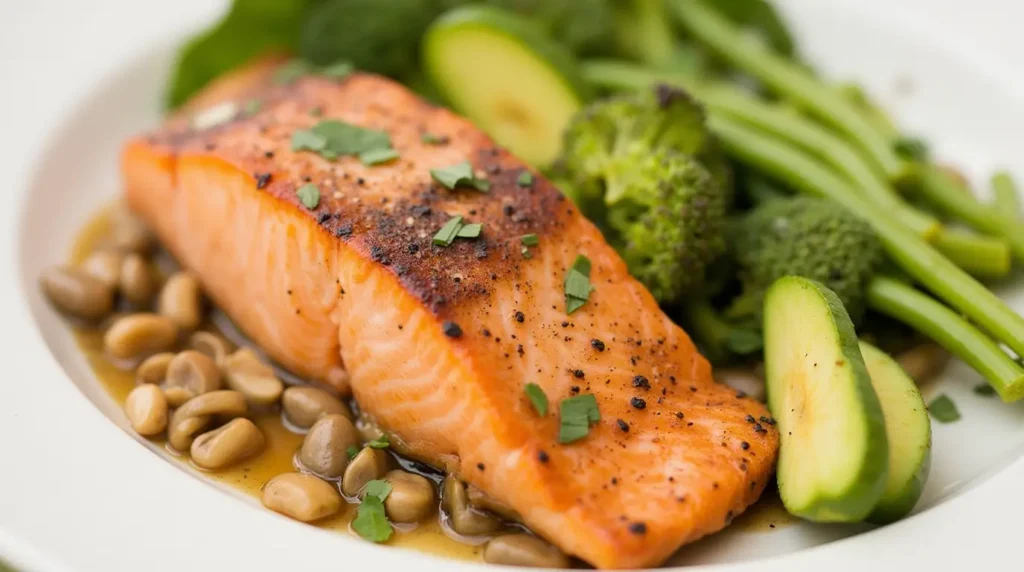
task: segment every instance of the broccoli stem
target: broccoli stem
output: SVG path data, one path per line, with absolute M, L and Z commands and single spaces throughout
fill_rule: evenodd
M 905 323 L 934 340 L 985 377 L 1005 402 L 1014 402 L 1024 397 L 1024 370 L 992 340 L 955 312 L 912 286 L 890 278 L 878 276 L 869 283 L 866 293 L 869 306 L 875 310 Z
M 910 168 L 896 153 L 891 140 L 877 130 L 874 125 L 847 100 L 834 89 L 826 85 L 804 69 L 762 46 L 746 40 L 740 30 L 701 2 L 690 0 L 669 0 L 677 18 L 690 34 L 741 70 L 751 75 L 776 92 L 787 97 L 849 137 L 870 160 L 874 168 L 889 181 L 901 181 L 908 175 Z
M 1009 273 L 1010 257 L 1006 243 L 998 239 L 953 232 L 942 227 L 937 219 L 909 205 L 883 180 L 877 175 L 857 152 L 842 140 L 814 122 L 758 100 L 726 85 L 701 83 L 676 73 L 648 69 L 631 63 L 611 60 L 593 60 L 582 63 L 582 72 L 585 80 L 599 88 L 618 90 L 641 90 L 662 82 L 690 90 L 703 101 L 712 115 L 724 114 L 766 131 L 821 157 L 852 182 L 871 200 L 886 209 L 901 222 L 932 243 L 958 265 L 973 275 L 987 279 L 1003 277 Z
M 728 347 L 728 340 L 733 327 L 704 299 L 689 299 L 684 309 L 688 328 L 698 342 L 704 355 L 714 364 L 721 363 L 727 360 L 731 353 Z
M 1002 238 L 1009 244 L 1013 255 L 1020 260 L 1024 260 L 1024 222 L 1006 215 L 995 207 L 978 202 L 973 196 L 970 191 L 946 174 L 931 166 L 922 166 L 920 174 L 920 191 L 927 200 L 950 216 L 964 221 L 980 231 Z
M 998 172 L 992 176 L 991 184 L 993 191 L 993 207 L 1006 215 L 1021 219 L 1024 214 L 1024 207 L 1022 209 L 1021 198 L 1016 185 L 1010 174 L 1005 172 Z
M 1002 300 L 899 222 L 885 209 L 864 199 L 844 180 L 811 156 L 792 145 L 763 134 L 727 117 L 713 116 L 708 123 L 724 145 L 726 151 L 736 159 L 786 183 L 797 190 L 811 195 L 830 198 L 871 224 L 891 259 L 905 272 L 1019 354 L 1024 356 L 1024 319 L 1005 304 Z
M 621 0 L 615 3 L 617 28 L 616 32 L 620 50 L 629 56 L 650 65 L 661 65 L 668 61 L 676 51 L 676 38 L 672 26 L 673 22 L 669 15 L 663 0 Z

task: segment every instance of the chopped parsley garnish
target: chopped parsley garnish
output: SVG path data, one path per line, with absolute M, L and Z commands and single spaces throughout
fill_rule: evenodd
M 434 245 L 441 246 L 450 246 L 455 239 L 462 225 L 462 217 L 457 215 L 449 220 L 434 236 L 432 240 Z
M 560 424 L 559 442 L 563 444 L 574 442 L 587 436 L 591 425 L 601 419 L 595 396 L 591 394 L 583 394 L 563 400 L 560 404 Z
M 389 162 L 399 158 L 401 153 L 394 149 L 378 149 L 364 152 L 359 155 L 359 158 L 364 165 L 371 166 Z
M 307 209 L 312 210 L 316 209 L 320 201 L 320 193 L 318 187 L 312 183 L 308 183 L 297 189 L 297 194 L 300 201 Z
M 463 225 L 457 232 L 457 237 L 462 238 L 476 238 L 480 236 L 483 224 L 478 223 Z
M 527 383 L 524 390 L 531 402 L 538 415 L 542 416 L 546 416 L 548 411 L 549 403 L 548 399 L 542 388 L 538 385 L 534 383 Z
M 386 541 L 391 537 L 393 530 L 391 525 L 387 518 L 383 502 L 391 491 L 391 486 L 383 480 L 372 480 L 365 486 L 362 499 L 358 508 L 356 516 L 352 523 L 353 530 L 361 537 L 366 540 L 377 543 Z
M 490 184 L 488 180 L 476 178 L 471 164 L 467 161 L 463 161 L 452 166 L 430 170 L 430 174 L 434 180 L 451 190 L 461 187 L 467 187 L 474 188 L 482 192 L 488 192 L 490 188 Z
M 389 439 L 386 434 L 382 434 L 372 441 L 368 442 L 366 445 L 371 448 L 378 449 L 387 449 L 390 445 Z
M 528 171 L 523 171 L 518 177 L 516 182 L 519 187 L 530 187 L 533 183 L 533 175 Z
M 433 145 L 441 145 L 446 144 L 450 139 L 446 136 L 439 136 L 428 132 L 421 133 L 421 140 L 424 144 Z
M 192 128 L 198 130 L 204 130 L 229 122 L 237 116 L 239 110 L 238 105 L 234 102 L 228 101 L 204 109 L 193 116 L 191 122 Z
M 309 114 L 310 116 L 319 118 L 323 116 L 323 108 L 319 106 L 317 106 L 310 109 Z
M 943 394 L 935 398 L 927 407 L 930 414 L 938 421 L 942 423 L 951 423 L 959 420 L 961 416 L 954 402 L 947 396 Z
M 331 79 L 344 79 L 355 71 L 354 65 L 346 61 L 338 62 L 327 66 L 319 67 L 305 60 L 299 59 L 293 59 L 276 71 L 273 77 L 274 84 L 283 85 L 290 85 L 305 75 L 317 75 Z
M 564 288 L 566 300 L 566 308 L 567 314 L 571 314 L 580 308 L 588 301 L 590 294 L 594 289 L 590 282 L 591 264 L 590 260 L 584 255 L 578 255 L 572 266 L 568 272 L 565 279 Z
M 332 79 L 343 79 L 349 76 L 355 71 L 355 66 L 350 62 L 346 61 L 342 61 L 324 67 L 319 70 L 318 75 Z
M 292 151 L 311 151 L 319 154 L 326 159 L 331 160 L 343 155 L 360 155 L 371 152 L 391 150 L 391 143 L 389 134 L 383 131 L 364 128 L 332 119 L 318 121 L 310 130 L 296 130 L 292 136 Z
M 245 104 L 243 108 L 243 112 L 247 115 L 253 115 L 257 113 L 262 109 L 263 103 L 260 99 L 249 99 Z
M 350 460 L 355 458 L 358 454 L 360 450 L 357 447 L 353 446 L 349 446 L 346 450 L 346 452 Z
M 526 246 L 537 246 L 539 243 L 539 237 L 535 234 L 522 235 L 521 240 L 522 244 Z
M 532 258 L 532 254 L 526 246 L 521 247 L 521 254 L 524 258 L 528 259 Z
M 978 395 L 988 397 L 996 395 L 996 391 L 991 385 L 985 384 L 979 384 L 973 388 L 973 392 Z

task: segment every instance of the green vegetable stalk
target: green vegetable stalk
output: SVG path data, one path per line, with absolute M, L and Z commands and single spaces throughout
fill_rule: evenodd
M 718 136 L 727 152 L 735 158 L 775 178 L 785 181 L 797 190 L 811 195 L 830 198 L 872 226 L 891 260 L 912 277 L 1020 355 L 1024 355 L 1024 319 L 1006 305 L 1003 301 L 899 222 L 883 208 L 864 199 L 845 181 L 815 159 L 790 144 L 774 139 L 729 118 L 716 116 L 709 119 L 710 127 Z
M 929 296 L 906 284 L 890 278 L 876 277 L 867 286 L 868 305 L 874 310 L 904 322 L 934 340 L 984 376 L 1004 401 L 1011 402 L 1024 398 L 1024 369 L 987 336 L 959 315 Z
M 615 3 L 616 41 L 619 51 L 635 59 L 650 65 L 658 66 L 668 61 L 675 53 L 677 46 L 671 18 L 668 16 L 664 0 L 619 0 Z
M 1020 221 L 1024 215 L 1024 208 L 1018 188 L 1009 173 L 1003 172 L 999 172 L 992 176 L 991 184 L 994 196 L 993 201 L 993 205 L 996 209 L 1005 215 L 1013 217 Z

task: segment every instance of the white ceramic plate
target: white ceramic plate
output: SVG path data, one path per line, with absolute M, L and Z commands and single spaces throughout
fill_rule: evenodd
M 0 38 L 0 165 L 5 184 L 0 192 L 0 227 L 5 231 L 0 256 L 0 542 L 0 557 L 23 571 L 161 571 L 245 569 L 250 572 L 326 569 L 365 570 L 481 570 L 487 568 L 374 545 L 295 523 L 259 508 L 252 499 L 208 485 L 151 452 L 147 444 L 132 437 L 119 410 L 97 385 L 63 325 L 39 297 L 34 284 L 42 267 L 65 259 L 74 233 L 98 205 L 118 193 L 117 159 L 120 140 L 158 121 L 157 101 L 174 45 L 188 32 L 215 16 L 222 5 L 204 0 L 141 3 L 136 0 L 67 1 L 0 5 L 5 32 Z M 814 64 L 836 78 L 854 78 L 869 87 L 906 126 L 934 141 L 938 152 L 980 177 L 999 164 L 1024 174 L 1017 152 L 1024 144 L 1024 92 L 1009 61 L 990 49 L 1022 45 L 993 31 L 1013 32 L 1014 4 L 992 0 L 963 3 L 916 0 L 781 0 Z M 971 394 L 979 376 L 956 363 L 929 393 L 948 393 L 962 410 L 963 421 L 950 425 L 935 424 L 933 473 L 915 516 L 887 527 L 796 525 L 771 534 L 727 531 L 683 551 L 674 561 L 697 569 L 734 570 L 854 569 L 873 562 L 944 569 L 1016 559 L 1023 497 L 1018 491 L 1024 479 L 1024 409 Z M 1024 288 L 1007 287 L 1001 292 L 1018 310 L 1024 310 Z

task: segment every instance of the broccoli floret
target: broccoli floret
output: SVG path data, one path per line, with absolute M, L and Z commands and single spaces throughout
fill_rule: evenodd
M 705 125 L 703 108 L 685 92 L 661 87 L 653 91 L 599 101 L 582 110 L 568 127 L 559 168 L 570 179 L 569 194 L 583 212 L 601 228 L 626 261 L 632 274 L 642 281 L 660 302 L 673 302 L 702 284 L 707 266 L 726 250 L 723 235 L 728 200 L 726 165 Z
M 606 53 L 613 41 L 615 20 L 612 6 L 613 0 L 486 0 L 486 3 L 534 18 L 554 38 L 578 55 L 594 55 Z
M 819 281 L 835 291 L 856 324 L 866 308 L 864 289 L 884 259 L 882 246 L 870 225 L 829 200 L 801 196 L 767 201 L 749 213 L 728 231 L 730 253 L 738 265 L 743 291 L 727 311 L 729 318 L 755 320 L 760 323 L 765 292 L 774 281 L 788 275 L 798 275 Z
M 421 37 L 435 17 L 445 9 L 447 0 L 333 0 L 314 3 L 305 13 L 300 38 L 300 56 L 320 66 L 340 61 L 349 61 L 360 69 L 402 79 L 415 73 L 418 65 L 418 53 Z

